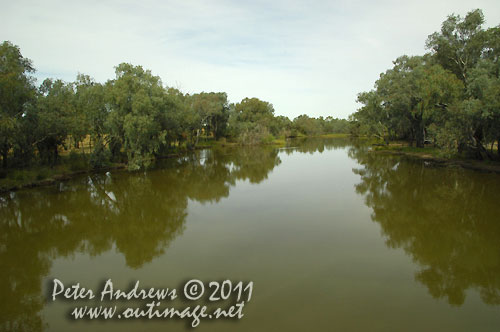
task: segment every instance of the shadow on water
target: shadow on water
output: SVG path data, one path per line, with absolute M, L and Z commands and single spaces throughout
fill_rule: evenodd
M 276 149 L 268 148 L 241 148 L 237 149 L 225 149 L 203 150 L 182 158 L 165 160 L 153 171 L 132 173 L 121 172 L 88 176 L 68 183 L 61 183 L 56 186 L 13 192 L 0 197 L 0 289 L 2 293 L 0 330 L 10 331 L 17 330 L 35 331 L 45 329 L 40 313 L 44 305 L 42 280 L 50 271 L 54 259 L 80 253 L 97 256 L 114 248 L 125 257 L 126 266 L 136 270 L 165 252 L 172 241 L 183 233 L 187 213 L 188 199 L 204 203 L 216 202 L 229 195 L 230 187 L 235 185 L 236 181 L 248 179 L 252 184 L 266 180 L 269 172 L 281 162 Z
M 421 268 L 415 274 L 416 280 L 426 286 L 430 294 L 435 298 L 446 298 L 449 304 L 459 307 L 464 303 L 467 289 L 477 289 L 484 304 L 500 305 L 500 207 L 498 200 L 500 177 L 494 174 L 487 174 L 457 169 L 434 167 L 427 162 L 371 153 L 365 148 L 350 148 L 349 155 L 363 167 L 352 170 L 361 177 L 361 182 L 355 186 L 356 192 L 364 197 L 365 204 L 372 209 L 372 220 L 379 224 L 386 239 L 386 245 L 391 248 L 402 248 Z

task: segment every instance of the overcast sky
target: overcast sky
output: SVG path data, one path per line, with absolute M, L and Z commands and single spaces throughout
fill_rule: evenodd
M 394 59 L 403 54 L 420 55 L 425 52 L 425 41 L 428 35 L 439 30 L 442 23 L 451 12 L 464 16 L 471 9 L 482 8 L 488 27 L 500 25 L 500 1 L 447 1 L 425 0 L 410 2 L 400 0 L 374 1 L 254 0 L 250 1 L 206 0 L 78 1 L 46 1 L 0 0 L 0 41 L 9 40 L 21 48 L 23 56 L 32 59 L 37 70 L 38 83 L 48 76 L 74 82 L 77 72 L 87 74 L 101 82 L 114 78 L 114 66 L 123 62 L 141 65 L 161 77 L 164 85 L 180 88 L 184 93 L 195 93 L 203 91 L 226 91 L 231 102 L 237 102 L 246 97 L 256 97 L 273 103 L 277 115 L 285 115 L 293 118 L 301 114 L 347 118 L 358 106 L 355 101 L 357 93 L 371 89 L 379 74 L 390 67 Z

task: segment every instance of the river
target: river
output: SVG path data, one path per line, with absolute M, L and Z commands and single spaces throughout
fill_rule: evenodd
M 0 330 L 55 331 L 183 331 L 189 329 L 192 319 L 72 319 L 71 312 L 76 306 L 109 305 L 139 307 L 149 301 L 109 301 L 64 299 L 61 294 L 53 301 L 54 278 L 68 286 L 78 284 L 99 294 L 106 280 L 112 280 L 114 287 L 129 291 L 138 280 L 141 288 L 177 288 L 178 299 L 162 301 L 161 306 L 184 307 L 207 303 L 182 299 L 183 285 L 193 278 L 205 283 L 208 296 L 210 281 L 253 284 L 251 299 L 244 304 L 242 319 L 202 319 L 196 331 L 499 331 L 500 324 L 500 175 L 434 165 L 429 162 L 373 153 L 363 141 L 347 139 L 306 139 L 289 142 L 286 148 L 262 147 L 216 148 L 158 162 L 153 170 L 137 172 L 115 171 L 76 178 L 50 186 L 17 191 L 0 195 Z M 221 301 L 209 304 L 226 308 L 232 303 Z

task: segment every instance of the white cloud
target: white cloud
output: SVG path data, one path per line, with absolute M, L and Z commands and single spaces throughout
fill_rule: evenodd
M 261 1 L 209 1 L 195 0 L 173 1 L 88 1 L 77 3 L 66 1 L 19 1 L 4 2 L 0 18 L 0 40 L 9 40 L 20 46 L 24 56 L 33 59 L 39 78 L 52 77 L 74 80 L 77 72 L 83 72 L 103 81 L 114 77 L 114 66 L 122 62 L 129 62 L 150 69 L 169 86 L 180 86 L 184 92 L 226 91 L 234 103 L 245 97 L 257 97 L 273 103 L 277 113 L 293 117 L 301 114 L 346 117 L 356 109 L 355 97 L 358 92 L 370 89 L 380 73 L 391 67 L 391 61 L 403 54 L 423 54 L 426 36 L 439 29 L 443 20 L 451 13 L 464 15 L 473 8 L 482 8 L 489 26 L 499 25 L 500 21 L 500 4 L 496 1 L 478 1 L 471 5 L 466 1 L 422 1 L 410 3 L 401 1 Z

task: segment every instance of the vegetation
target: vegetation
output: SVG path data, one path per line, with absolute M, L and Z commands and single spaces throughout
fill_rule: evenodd
M 422 56 L 402 56 L 396 59 L 392 68 L 381 74 L 373 90 L 358 94 L 358 101 L 363 105 L 348 120 L 301 115 L 292 120 L 284 116 L 276 116 L 272 103 L 253 98 L 246 98 L 235 104 L 230 104 L 225 92 L 204 92 L 190 95 L 164 85 L 159 77 L 140 66 L 124 63 L 115 67 L 115 78 L 103 83 L 97 82 L 87 75 L 79 74 L 74 82 L 67 82 L 57 79 L 46 79 L 37 87 L 33 74 L 35 70 L 31 61 L 23 56 L 18 47 L 7 41 L 0 44 L 0 178 L 42 178 L 53 171 L 36 172 L 48 167 L 52 170 L 62 164 L 69 163 L 66 169 L 79 170 L 98 169 L 124 163 L 131 170 L 146 168 L 156 159 L 184 149 L 193 149 L 200 145 L 209 146 L 215 142 L 246 145 L 267 144 L 291 137 L 331 134 L 371 135 L 384 140 L 405 140 L 419 148 L 430 142 L 446 154 L 459 154 L 469 158 L 493 160 L 500 157 L 499 143 L 500 139 L 500 26 L 483 29 L 484 18 L 480 9 L 468 13 L 464 18 L 452 14 L 442 25 L 441 31 L 430 35 L 425 43 L 430 52 Z
M 494 159 L 494 148 L 496 144 L 499 158 L 500 124 L 500 26 L 483 30 L 484 19 L 482 11 L 478 9 L 470 12 L 463 18 L 458 15 L 451 15 L 443 22 L 441 31 L 432 34 L 427 38 L 426 47 L 430 52 L 422 56 L 402 56 L 395 60 L 393 67 L 380 75 L 373 90 L 358 94 L 358 100 L 363 106 L 351 116 L 351 133 L 372 135 L 385 140 L 404 139 L 421 148 L 426 143 L 432 143 L 448 154 L 461 154 L 466 157 L 480 159 Z
M 226 92 L 204 92 L 190 95 L 173 88 L 165 87 L 160 78 L 144 68 L 126 63 L 119 64 L 115 69 L 116 78 L 100 84 L 87 75 L 79 74 L 74 82 L 66 82 L 56 79 L 45 79 L 38 88 L 32 75 L 35 70 L 30 60 L 22 56 L 19 48 L 6 40 L 0 46 L 0 158 L 2 165 L 0 178 L 11 177 L 15 173 L 23 174 L 16 176 L 27 181 L 53 172 L 37 172 L 36 169 L 54 168 L 71 161 L 71 169 L 98 169 L 118 163 L 126 164 L 130 170 L 146 168 L 157 158 L 182 149 L 195 149 L 202 137 L 206 147 L 207 140 L 237 143 L 247 145 L 273 142 L 276 138 L 348 132 L 348 120 L 329 117 L 316 119 L 303 115 L 293 120 L 283 116 L 275 116 L 272 104 L 255 98 L 246 98 L 236 104 L 229 104 Z M 75 156 L 71 151 L 78 151 L 79 156 Z

